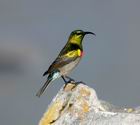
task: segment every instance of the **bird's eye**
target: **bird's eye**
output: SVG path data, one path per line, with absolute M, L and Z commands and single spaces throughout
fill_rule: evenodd
M 81 33 L 77 33 L 77 35 L 81 35 Z

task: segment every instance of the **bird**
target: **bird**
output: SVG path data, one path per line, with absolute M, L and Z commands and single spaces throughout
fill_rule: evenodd
M 50 66 L 47 71 L 42 75 L 45 76 L 47 75 L 47 79 L 43 86 L 40 89 L 36 94 L 36 96 L 40 97 L 43 93 L 50 83 L 57 79 L 61 77 L 64 81 L 65 83 L 69 83 L 68 82 L 66 79 L 72 80 L 72 81 L 74 80 L 67 75 L 78 65 L 78 64 L 83 56 L 83 47 L 82 42 L 85 35 L 90 34 L 97 36 L 96 35 L 95 33 L 81 30 L 73 30 L 70 35 L 66 44 L 60 52 L 56 59 L 54 61 Z

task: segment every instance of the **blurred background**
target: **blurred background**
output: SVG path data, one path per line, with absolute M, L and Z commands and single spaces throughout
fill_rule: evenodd
M 69 35 L 72 30 L 79 29 L 95 32 L 97 36 L 95 37 L 88 35 L 84 40 L 84 45 L 85 55 L 83 59 L 76 69 L 72 72 L 70 76 L 78 80 L 86 82 L 88 86 L 95 88 L 100 99 L 108 101 L 116 105 L 123 106 L 136 106 L 140 105 L 140 29 L 140 0 L 70 0 L 1 0 L 0 3 L 0 125 L 37 125 L 39 121 L 52 99 L 63 85 L 62 79 L 53 82 L 53 83 L 41 98 L 37 98 L 35 94 L 44 83 L 47 77 L 42 77 L 42 75 L 47 69 L 51 63 L 56 57 L 66 42 Z

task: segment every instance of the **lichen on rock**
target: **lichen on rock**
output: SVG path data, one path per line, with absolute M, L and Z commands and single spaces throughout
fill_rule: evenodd
M 124 107 L 124 108 L 116 106 L 113 105 L 105 101 L 99 100 L 94 89 L 87 86 L 83 84 L 82 83 L 77 85 L 73 83 L 69 83 L 59 91 L 56 97 L 55 97 L 50 105 L 42 118 L 39 123 L 39 125 L 133 125 L 140 125 L 140 112 L 139 108 L 135 109 L 136 108 L 128 108 Z

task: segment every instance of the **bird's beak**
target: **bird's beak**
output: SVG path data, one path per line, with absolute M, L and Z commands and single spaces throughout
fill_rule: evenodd
M 86 36 L 86 34 L 91 34 L 96 36 L 96 34 L 92 32 L 84 32 Z

